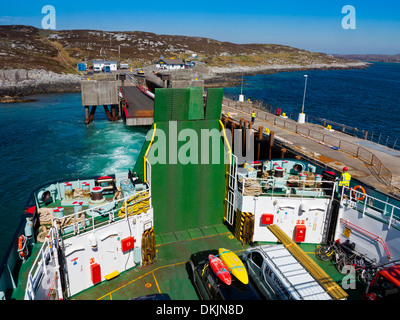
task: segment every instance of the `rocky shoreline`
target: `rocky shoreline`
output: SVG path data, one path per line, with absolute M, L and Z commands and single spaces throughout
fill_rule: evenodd
M 238 85 L 241 81 L 241 75 L 271 74 L 281 72 L 305 71 L 310 70 L 335 70 L 358 69 L 363 69 L 368 67 L 371 63 L 360 61 L 350 61 L 347 63 L 319 64 L 299 65 L 263 65 L 252 67 L 233 66 L 229 67 L 209 67 L 209 74 L 204 74 L 203 77 L 208 87 L 217 85 L 226 87 Z
M 60 74 L 49 71 L 43 70 L 5 69 L 7 70 L 0 70 L 0 103 L 26 102 L 27 100 L 22 97 L 29 96 L 38 94 L 72 92 L 80 92 L 80 81 L 81 77 L 79 75 L 67 74 L 64 73 Z
M 22 97 L 39 94 L 52 93 L 80 92 L 80 86 L 81 76 L 72 74 L 60 74 L 44 70 L 8 69 L 10 70 L 0 70 L 0 103 L 7 103 L 28 102 Z M 203 65 L 195 70 L 203 80 L 204 79 L 206 87 L 217 86 L 228 87 L 240 84 L 242 74 L 245 75 L 268 74 L 280 72 L 286 72 L 306 70 L 354 69 L 355 68 L 366 68 L 370 63 L 358 61 L 350 61 L 346 63 L 320 64 L 298 65 L 280 65 L 274 64 L 249 67 L 238 66 L 220 67 L 210 67 Z

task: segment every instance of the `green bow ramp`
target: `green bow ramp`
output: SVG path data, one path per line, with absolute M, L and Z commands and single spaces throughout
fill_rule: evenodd
M 223 138 L 220 134 L 221 130 L 220 121 L 223 92 L 223 88 L 208 88 L 206 107 L 204 107 L 202 88 L 187 88 L 183 89 L 155 89 L 154 123 L 151 129 L 155 130 L 154 139 L 150 146 L 150 141 L 146 141 L 133 171 L 144 176 L 144 158 L 147 151 L 147 159 L 152 169 L 145 173 L 151 184 L 151 199 L 154 210 L 154 228 L 156 233 L 164 233 L 220 224 L 223 220 L 225 200 L 225 175 L 227 167 L 225 163 L 226 152 Z

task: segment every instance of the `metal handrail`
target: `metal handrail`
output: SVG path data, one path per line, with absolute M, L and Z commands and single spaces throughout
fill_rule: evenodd
M 338 148 L 368 162 L 376 172 L 376 173 L 384 182 L 387 186 L 392 187 L 392 173 L 375 154 L 360 146 L 350 142 L 336 138 L 331 135 L 327 134 L 308 128 L 301 124 L 299 124 L 292 120 L 277 116 L 265 110 L 260 110 L 265 113 L 263 120 L 270 121 L 275 125 L 299 134 L 302 134 L 313 139 L 312 135 L 322 135 L 322 141 L 316 141 L 329 146 Z M 243 107 L 238 107 L 238 101 L 231 101 L 235 103 L 234 107 L 243 111 Z M 325 142 L 327 140 L 336 142 L 329 145 Z M 258 112 L 258 116 L 261 116 L 260 112 Z M 351 146 L 353 150 L 349 150 Z M 369 159 L 365 156 L 368 155 Z M 345 145 L 349 147 L 347 149 Z M 229 104 L 228 106 L 233 106 Z
M 78 212 L 63 216 L 62 218 L 54 218 L 53 225 L 45 239 L 45 240 L 29 272 L 27 284 L 25 292 L 25 299 L 34 299 L 34 293 L 35 289 L 40 283 L 42 279 L 41 274 L 46 272 L 46 261 L 49 256 L 55 265 L 54 266 L 57 270 L 58 275 L 60 275 L 60 265 L 58 264 L 57 251 L 58 246 L 57 227 L 57 221 L 63 219 L 67 219 L 73 216 L 94 212 L 111 203 L 116 203 L 124 201 L 125 207 L 125 214 L 124 219 L 128 219 L 128 206 L 132 206 L 146 200 L 150 200 L 151 196 L 150 192 L 150 188 L 138 192 L 111 202 Z M 128 205 L 127 203 L 130 198 L 146 192 L 148 192 L 148 196 Z M 83 221 L 75 221 L 70 225 L 58 228 L 61 230 L 73 225 L 74 235 L 79 234 L 79 225 L 77 225 Z M 109 218 L 108 222 L 103 223 L 112 223 L 115 219 L 115 213 L 120 211 L 122 207 L 107 212 Z M 56 276 L 58 296 L 62 298 L 61 276 Z M 94 224 L 96 218 L 93 214 L 91 215 L 92 225 L 91 231 L 103 225 L 104 224 Z M 83 222 L 86 224 L 87 219 L 85 218 Z M 151 207 L 150 201 L 149 203 L 148 207 Z M 65 234 L 69 235 L 70 233 Z
M 399 150 L 398 136 L 396 139 L 389 136 L 384 136 L 380 133 L 375 139 L 378 141 L 374 141 L 374 135 L 375 133 L 353 127 L 323 118 L 319 118 L 312 115 L 306 115 L 306 122 L 312 123 L 325 126 L 326 122 L 340 128 L 342 132 L 347 134 L 354 135 L 364 140 L 374 142 L 392 149 Z M 243 96 L 245 97 L 244 102 L 252 104 L 252 108 L 256 108 L 270 113 L 275 115 L 278 108 L 270 104 L 260 100 L 254 99 L 248 96 Z M 228 93 L 224 93 L 224 98 L 229 99 L 235 102 L 239 100 L 239 95 Z M 292 119 L 299 114 L 291 112 L 285 115 Z M 345 129 L 348 129 L 352 131 L 352 133 L 346 132 Z M 390 144 L 389 140 L 394 140 L 394 142 Z M 251 102 L 248 102 L 247 99 L 250 99 Z
M 60 276 L 57 276 L 57 273 L 60 274 L 60 266 L 58 262 L 58 257 L 57 253 L 58 243 L 57 236 L 54 228 L 51 228 L 48 235 L 45 238 L 45 240 L 29 272 L 28 277 L 27 283 L 25 291 L 25 300 L 33 300 L 35 295 L 35 288 L 40 285 L 40 283 L 43 279 L 42 274 L 46 272 L 47 269 L 46 264 L 47 258 L 50 258 L 52 263 L 54 263 L 53 267 L 56 269 L 56 278 L 57 283 L 56 287 L 58 292 L 58 297 L 62 299 L 62 289 Z M 51 294 L 52 288 L 49 289 L 49 295 Z
M 272 181 L 272 188 L 267 188 L 273 192 L 269 193 L 261 191 L 258 195 L 266 195 L 277 196 L 296 197 L 290 192 L 285 192 L 285 196 L 280 193 L 274 193 L 274 189 L 282 189 L 276 186 L 277 181 L 283 182 L 282 187 L 288 190 L 297 189 L 304 191 L 317 191 L 317 193 L 311 197 L 323 196 L 326 197 L 332 197 L 329 195 L 325 195 L 324 190 L 334 191 L 336 182 L 334 181 L 322 181 L 302 180 L 300 179 L 296 180 L 292 180 L 280 178 L 271 177 L 267 178 L 260 178 L 242 177 L 243 180 L 236 182 L 237 187 L 240 192 L 242 196 L 246 196 L 245 187 L 246 180 L 249 181 L 256 181 L 259 185 L 262 191 L 263 185 L 262 187 L 261 182 L 265 182 L 268 186 Z M 299 186 L 288 186 L 287 183 L 298 183 Z M 322 187 L 323 184 L 331 184 L 333 187 Z M 306 186 L 306 184 L 314 181 L 314 186 Z M 303 191 L 300 198 L 304 197 Z
M 61 230 L 68 228 L 72 225 L 74 230 L 74 236 L 80 232 L 79 223 L 84 223 L 85 227 L 87 221 L 91 220 L 91 230 L 94 230 L 99 227 L 107 223 L 110 223 L 116 220 L 115 214 L 119 212 L 122 207 L 117 208 L 117 203 L 124 202 L 125 208 L 125 219 L 130 215 L 126 213 L 128 208 L 143 201 L 150 200 L 151 196 L 150 191 L 150 187 L 134 194 L 130 194 L 130 195 L 121 199 L 111 201 L 104 204 L 64 216 L 61 218 L 54 218 L 54 221 L 72 218 L 81 216 L 83 214 L 87 214 L 91 216 L 91 218 L 85 218 L 84 221 L 75 221 L 69 225 L 60 227 Z M 100 217 L 94 215 L 94 213 L 98 211 L 103 207 L 108 206 L 113 203 L 115 204 L 115 208 L 99 216 L 104 216 L 108 215 L 110 221 L 98 224 L 95 224 L 95 220 Z M 148 192 L 148 197 L 143 198 L 138 201 L 127 204 L 128 200 L 134 196 L 138 196 L 140 194 Z M 71 233 L 66 233 L 65 236 L 69 235 Z M 150 202 L 149 203 L 148 207 L 151 207 Z
M 394 222 L 395 221 L 400 222 L 400 208 L 386 201 L 384 201 L 364 193 L 362 191 L 354 190 L 349 187 L 344 187 L 342 193 L 341 197 L 341 201 L 348 201 L 349 203 L 362 206 L 362 208 L 356 208 L 364 215 L 366 214 L 378 218 L 382 220 L 381 214 L 390 218 L 387 222 L 389 230 Z M 382 208 L 377 207 L 378 202 Z M 357 200 L 361 198 L 363 200 Z M 397 216 L 395 212 L 398 214 Z

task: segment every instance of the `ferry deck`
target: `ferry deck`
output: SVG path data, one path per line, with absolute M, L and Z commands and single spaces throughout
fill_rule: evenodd
M 190 275 L 191 271 L 188 265 L 189 256 L 193 253 L 223 247 L 232 250 L 240 257 L 242 253 L 249 245 L 242 245 L 223 224 L 193 229 L 172 233 L 161 234 L 156 236 L 156 257 L 151 265 L 137 267 L 121 273 L 118 277 L 94 286 L 71 297 L 70 300 L 126 300 L 151 294 L 166 293 L 174 300 L 196 300 L 200 299 L 191 281 Z M 315 245 L 311 244 L 299 244 L 300 248 L 328 274 L 334 281 L 340 285 L 343 277 L 336 269 L 332 262 L 327 262 L 317 259 L 314 253 Z M 360 300 L 365 288 L 357 284 L 356 289 L 345 290 L 348 295 L 348 300 Z M 26 283 L 18 283 L 17 289 L 13 293 L 11 299 L 20 300 L 24 299 Z M 29 272 L 32 263 L 21 263 L 19 280 L 26 281 L 27 277 L 23 275 Z M 38 252 L 42 244 L 37 242 L 32 251 L 33 256 Z M 253 243 L 252 246 L 258 245 L 266 243 Z

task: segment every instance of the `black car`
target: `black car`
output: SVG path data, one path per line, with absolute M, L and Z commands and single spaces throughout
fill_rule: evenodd
M 203 300 L 260 300 L 262 299 L 254 287 L 250 282 L 246 285 L 239 281 L 233 275 L 231 285 L 227 285 L 218 278 L 211 269 L 208 263 L 208 258 L 209 254 L 218 255 L 218 250 L 208 250 L 200 252 L 191 255 L 189 262 L 191 269 L 193 282 L 199 296 Z

